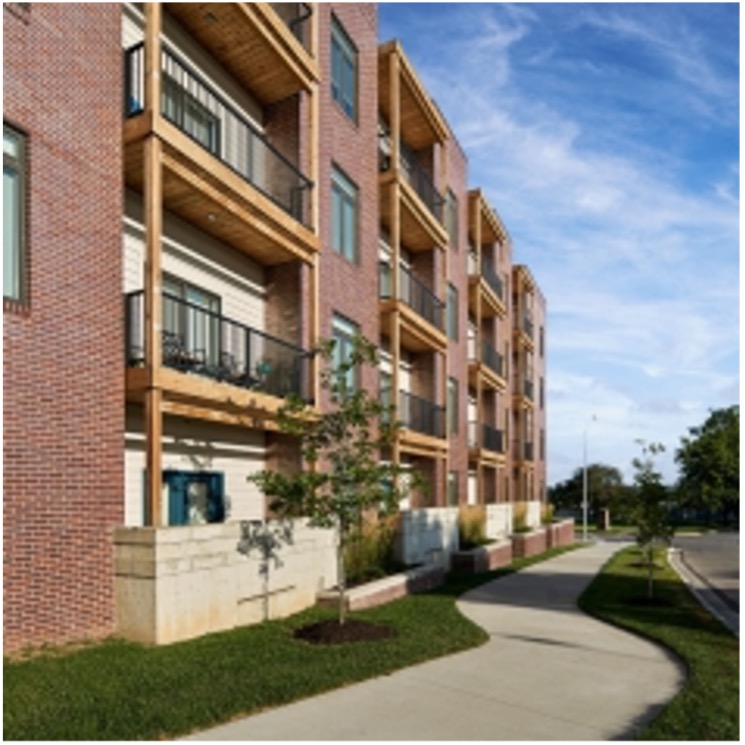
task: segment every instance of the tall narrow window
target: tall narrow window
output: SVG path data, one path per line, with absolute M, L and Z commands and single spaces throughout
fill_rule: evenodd
M 17 301 L 24 301 L 24 261 L 26 225 L 25 214 L 25 203 L 26 139 L 23 134 L 4 124 L 4 165 L 3 188 L 4 215 L 3 220 L 3 279 L 4 297 Z
M 445 202 L 445 227 L 449 235 L 450 245 L 454 250 L 458 251 L 458 201 L 452 190 L 448 189 L 446 193 Z
M 458 304 L 458 291 L 452 284 L 448 284 L 447 291 L 447 333 L 450 340 L 458 341 L 458 327 L 459 323 Z
M 332 248 L 353 263 L 358 261 L 358 231 L 357 227 L 358 219 L 358 187 L 339 169 L 333 166 L 331 191 L 332 201 L 331 209 L 332 213 Z
M 357 50 L 350 38 L 336 19 L 332 19 L 331 32 L 331 87 L 333 99 L 338 102 L 344 112 L 352 119 L 356 120 L 357 114 Z
M 332 337 L 334 344 L 332 361 L 335 369 L 344 363 L 347 362 L 352 353 L 353 345 L 353 340 L 358 331 L 358 326 L 351 321 L 340 315 L 334 314 L 332 321 Z M 345 382 L 346 386 L 349 391 L 355 390 L 359 382 L 356 378 L 356 370 L 351 368 L 346 372 Z
M 458 392 L 458 383 L 456 379 L 449 377 L 447 383 L 447 409 L 448 431 L 449 435 L 457 434 L 458 430 L 459 399 Z
M 457 506 L 459 498 L 458 491 L 459 491 L 458 476 L 458 471 L 449 471 L 447 477 L 447 500 L 448 506 Z

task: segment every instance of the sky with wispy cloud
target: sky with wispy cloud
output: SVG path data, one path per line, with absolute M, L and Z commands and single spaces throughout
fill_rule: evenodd
M 482 187 L 512 236 L 514 261 L 528 264 L 548 301 L 548 369 L 547 380 L 549 484 L 568 478 L 582 463 L 583 437 L 587 429 L 588 461 L 615 465 L 630 479 L 632 458 L 639 453 L 638 439 L 663 443 L 668 450 L 657 464 L 668 482 L 678 476 L 672 454 L 689 427 L 702 424 L 710 410 L 739 402 L 739 6 L 733 3 L 637 4 L 380 3 L 379 40 L 398 38 L 431 95 L 435 98 L 469 159 L 470 185 Z

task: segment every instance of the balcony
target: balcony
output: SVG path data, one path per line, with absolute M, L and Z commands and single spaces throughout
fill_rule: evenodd
M 401 239 L 411 251 L 430 250 L 436 246 L 444 247 L 448 241 L 448 235 L 443 223 L 444 199 L 435 186 L 430 175 L 419 162 L 414 154 L 402 145 L 401 151 L 407 151 L 406 155 L 402 153 L 397 164 L 392 163 L 390 133 L 382 125 L 379 129 L 379 167 L 381 186 L 386 187 L 394 182 L 398 183 L 401 203 L 400 218 Z M 382 221 L 391 229 L 391 212 L 390 199 L 386 190 L 380 200 Z
M 392 268 L 388 262 L 379 262 L 379 296 L 382 302 L 380 311 L 384 317 L 383 324 L 390 313 L 395 311 L 399 313 L 401 321 L 401 342 L 403 347 L 416 351 L 444 351 L 447 347 L 447 339 L 444 332 L 445 314 L 445 304 L 420 280 L 409 269 L 399 266 L 399 286 L 398 299 L 393 297 L 392 280 Z
M 311 353 L 263 332 L 173 296 L 163 294 L 162 367 L 168 369 L 164 376 L 164 392 L 173 394 L 175 398 L 198 399 L 210 405 L 219 402 L 236 404 L 241 400 L 249 401 L 259 397 L 285 398 L 293 394 L 310 403 Z M 142 385 L 145 360 L 144 323 L 144 292 L 136 291 L 125 295 L 125 360 L 130 372 L 128 379 L 128 397 L 137 400 Z M 251 393 L 242 397 L 228 392 L 224 385 Z M 223 386 L 205 386 L 204 381 Z
M 242 3 L 168 3 L 166 9 L 209 54 L 264 106 L 280 101 L 302 91 L 308 92 L 320 79 L 319 68 L 310 50 L 310 27 L 311 5 L 304 3 Z
M 499 277 L 492 263 L 487 259 L 482 257 L 479 269 L 477 256 L 474 251 L 469 257 L 469 309 L 473 316 L 479 315 L 483 318 L 488 318 L 496 316 L 502 316 L 506 315 L 505 284 L 503 279 Z
M 480 346 L 480 358 L 475 357 L 477 346 L 475 339 L 469 339 L 468 347 L 469 361 L 469 383 L 476 388 L 476 378 L 480 376 L 484 384 L 491 388 L 500 390 L 506 388 L 506 375 L 503 355 L 498 352 L 489 341 L 483 340 Z
M 468 423 L 468 446 L 471 451 L 483 450 L 502 455 L 504 454 L 504 431 L 487 425 L 472 421 Z
M 515 318 L 514 325 L 516 342 L 522 346 L 532 349 L 534 344 L 534 327 L 532 311 L 529 309 L 525 309 L 520 312 L 516 313 Z
M 405 429 L 409 429 L 421 434 L 440 439 L 445 438 L 445 407 L 437 405 L 423 398 L 405 391 L 399 391 L 399 404 L 397 412 L 397 417 Z
M 531 441 L 527 441 L 513 440 L 513 450 L 515 459 L 522 463 L 526 463 L 531 464 L 534 460 L 534 443 Z
M 264 264 L 270 265 L 299 258 L 306 261 L 319 249 L 318 240 L 310 229 L 310 199 L 313 183 L 305 176 L 214 88 L 168 47 L 162 46 L 160 120 L 154 120 L 144 109 L 144 44 L 137 44 L 124 52 L 125 170 L 127 184 L 142 191 L 144 165 L 143 138 L 152 133 L 163 141 L 163 205 L 179 216 Z

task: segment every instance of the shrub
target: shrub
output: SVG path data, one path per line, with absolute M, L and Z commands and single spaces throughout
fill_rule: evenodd
M 531 531 L 527 521 L 527 505 L 524 503 L 516 503 L 514 507 L 513 516 L 513 533 L 525 533 Z
M 345 566 L 348 584 L 356 585 L 386 576 L 401 570 L 403 566 L 395 560 L 394 547 L 399 521 L 396 516 L 385 518 L 364 520 L 351 534 L 345 553 Z
M 553 522 L 554 510 L 554 506 L 549 503 L 543 503 L 541 510 L 541 523 L 544 525 L 548 525 Z
M 461 506 L 458 515 L 459 543 L 461 550 L 469 550 L 483 545 L 489 542 L 486 533 L 486 515 L 485 508 L 479 504 L 474 506 Z

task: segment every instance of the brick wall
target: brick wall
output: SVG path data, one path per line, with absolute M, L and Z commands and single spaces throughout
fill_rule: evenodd
M 332 315 L 339 313 L 359 325 L 361 333 L 375 343 L 380 337 L 378 302 L 378 191 L 377 130 L 378 108 L 377 57 L 377 12 L 374 4 L 345 4 L 323 3 L 314 6 L 319 18 L 319 66 L 321 73 L 320 95 L 319 182 L 317 187 L 322 208 L 320 212 L 320 234 L 322 245 L 320 261 L 320 332 L 322 337 L 331 337 Z M 355 265 L 331 249 L 331 186 L 332 163 L 336 164 L 357 186 L 359 202 L 359 261 Z M 358 113 L 356 121 L 347 116 L 331 95 L 331 67 L 330 46 L 332 14 L 342 26 L 358 50 Z M 365 370 L 361 385 L 371 391 L 378 391 L 377 371 Z
M 457 434 L 449 435 L 450 448 L 449 452 L 448 469 L 458 473 L 458 481 L 461 486 L 459 497 L 461 503 L 465 503 L 467 496 L 466 489 L 468 466 L 467 429 L 468 373 L 467 333 L 468 325 L 468 268 L 467 264 L 468 252 L 468 229 L 467 158 L 454 136 L 446 145 L 447 167 L 447 180 L 438 182 L 443 195 L 448 187 L 458 199 L 458 244 L 457 249 L 451 246 L 446 249 L 447 273 L 448 281 L 457 288 L 459 304 L 458 315 L 459 324 L 457 341 L 449 340 L 448 366 L 447 375 L 458 380 L 459 405 L 458 426 Z
M 33 4 L 27 13 L 4 3 L 4 118 L 28 134 L 28 207 L 29 305 L 20 311 L 4 307 L 4 648 L 7 653 L 25 645 L 101 636 L 113 631 L 112 530 L 123 521 L 123 444 L 124 414 L 122 360 L 123 342 L 121 240 L 122 199 L 120 10 L 117 4 L 84 5 Z

